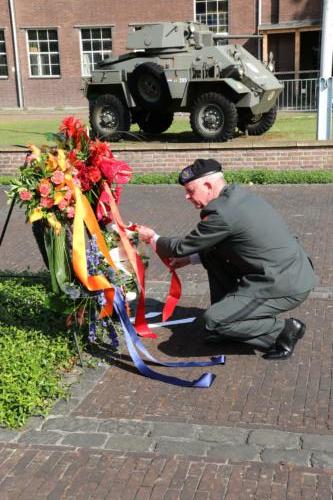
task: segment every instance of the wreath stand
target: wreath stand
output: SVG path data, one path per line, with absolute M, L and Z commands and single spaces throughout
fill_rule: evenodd
M 0 248 L 1 246 L 3 241 L 6 233 L 7 228 L 9 224 L 16 200 L 16 195 L 15 195 L 12 200 L 10 206 L 1 234 L 0 239 Z M 73 336 L 76 348 L 79 358 L 80 362 L 80 366 L 82 367 L 84 366 L 83 361 L 82 354 L 78 341 L 76 329 L 75 327 L 70 327 Z M 29 276 L 29 278 L 35 279 L 39 278 L 36 276 L 31 275 L 33 276 Z M 11 277 L 13 277 L 9 275 L 1 275 L 1 277 Z

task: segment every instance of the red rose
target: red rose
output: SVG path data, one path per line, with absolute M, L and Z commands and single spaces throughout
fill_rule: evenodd
M 89 178 L 91 182 L 95 183 L 99 181 L 101 178 L 101 173 L 98 167 L 89 167 L 88 170 L 88 178 Z

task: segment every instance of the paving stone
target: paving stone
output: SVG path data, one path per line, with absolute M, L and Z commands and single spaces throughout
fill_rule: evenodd
M 288 432 L 284 432 L 273 430 L 252 430 L 249 436 L 248 443 L 267 448 L 297 449 L 300 447 L 300 435 Z
M 260 461 L 260 448 L 255 446 L 243 445 L 245 446 L 238 445 L 230 446 L 219 443 L 210 447 L 207 454 L 209 458 L 214 457 L 221 459 L 228 459 L 234 461 L 248 461 L 246 460 L 255 461 Z
M 192 426 L 187 424 L 183 424 L 171 422 L 156 422 L 152 424 L 151 436 L 154 437 L 160 436 L 163 437 L 176 437 L 192 439 L 196 436 L 196 430 L 197 426 Z
M 326 467 L 333 468 L 333 453 L 323 453 L 315 452 L 312 454 L 311 461 L 313 467 Z
M 16 439 L 20 434 L 19 432 L 13 431 L 8 429 L 0 428 L 0 442 L 8 442 L 16 440 Z
M 209 448 L 208 444 L 201 441 L 193 440 L 175 440 L 164 438 L 159 438 L 158 442 L 154 451 L 163 454 L 171 455 L 172 454 L 180 454 L 185 456 L 192 455 L 206 456 Z
M 123 436 L 115 435 L 109 437 L 105 445 L 105 449 L 124 451 L 141 452 L 145 452 L 154 451 L 156 443 L 154 440 L 146 437 L 132 436 L 125 435 Z
M 302 448 L 306 450 L 308 449 L 321 451 L 328 452 L 333 452 L 333 436 L 328 436 L 309 434 L 305 434 L 302 438 Z
M 77 417 L 76 418 L 68 417 L 54 417 L 56 418 L 51 418 L 46 421 L 43 426 L 43 429 L 54 430 L 60 430 L 70 432 L 93 432 L 97 430 L 99 423 L 97 420 Z
M 203 441 L 215 441 L 220 443 L 224 445 L 244 445 L 246 442 L 250 431 L 246 429 L 238 428 L 223 427 L 211 426 L 199 426 L 198 438 Z
M 70 389 L 71 396 L 79 398 L 81 398 L 85 397 L 88 392 L 90 392 L 94 385 L 94 381 L 87 380 L 83 380 L 77 383 L 72 385 Z
M 43 416 L 32 416 L 27 422 L 24 427 L 24 430 L 40 430 L 45 420 L 45 417 Z
M 59 432 L 55 432 L 51 431 L 50 432 L 44 431 L 39 431 L 31 430 L 22 434 L 18 440 L 18 442 L 28 444 L 55 444 L 63 438 L 63 434 Z
M 61 442 L 61 445 L 67 445 L 85 448 L 98 448 L 103 447 L 108 437 L 108 434 L 96 433 L 82 433 L 74 432 L 76 433 L 71 433 L 65 436 Z
M 308 466 L 310 463 L 310 459 L 311 455 L 308 451 L 302 450 L 286 450 L 270 449 L 266 449 L 261 453 L 261 458 L 264 463 L 270 463 L 274 464 L 278 463 L 287 464 L 292 464 Z
M 104 432 L 112 434 L 121 434 L 135 436 L 146 436 L 150 435 L 152 427 L 151 423 L 142 422 L 125 420 L 106 420 L 99 424 L 98 429 L 99 432 Z
M 60 400 L 52 407 L 51 411 L 51 415 L 65 415 L 63 416 L 70 414 L 71 411 L 76 408 L 81 401 L 81 399 L 73 397 L 72 397 L 68 400 Z

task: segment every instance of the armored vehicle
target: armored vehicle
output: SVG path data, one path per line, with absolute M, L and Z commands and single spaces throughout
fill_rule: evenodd
M 130 51 L 118 57 L 110 57 L 100 62 L 90 78 L 84 80 L 84 92 L 89 101 L 91 128 L 94 136 L 103 140 L 114 141 L 119 140 L 129 129 L 131 123 L 137 123 L 142 131 L 149 133 L 162 133 L 170 127 L 175 112 L 189 112 L 191 126 L 196 135 L 207 141 L 226 141 L 234 137 L 236 128 L 251 135 L 259 135 L 267 131 L 274 123 L 276 116 L 276 100 L 283 87 L 269 69 L 240 45 L 216 45 L 213 34 L 206 25 L 194 22 L 159 22 L 136 25 L 129 31 L 127 47 Z

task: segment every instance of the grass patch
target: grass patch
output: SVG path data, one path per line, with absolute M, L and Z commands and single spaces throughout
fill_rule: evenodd
M 15 178 L 15 177 L 8 176 L 4 175 L 0 175 L 0 185 L 8 185 L 12 184 L 12 183 Z
M 86 113 L 78 112 L 73 111 L 55 114 L 52 110 L 48 115 L 32 118 L 26 115 L 14 114 L 12 116 L 0 115 L 0 132 L 1 142 L 0 146 L 25 146 L 28 144 L 34 144 L 38 146 L 45 144 L 50 144 L 46 139 L 45 133 L 56 132 L 62 119 L 71 113 L 82 119 L 88 125 L 88 119 Z M 255 139 L 258 140 L 316 140 L 316 113 L 309 113 L 279 112 L 274 126 L 263 136 Z M 175 142 L 189 142 L 198 140 L 191 131 L 188 116 L 181 115 L 176 117 L 168 131 L 154 138 L 156 140 Z M 253 137 L 248 137 L 240 136 L 239 138 L 235 138 L 234 141 L 242 141 L 253 140 Z M 140 130 L 136 124 L 131 127 L 131 132 L 136 133 Z M 122 141 L 122 143 L 137 141 L 131 137 L 126 140 Z
M 0 425 L 12 428 L 23 426 L 31 415 L 45 414 L 56 399 L 66 394 L 66 388 L 62 381 L 62 374 L 65 370 L 70 369 L 75 359 L 75 352 L 71 336 L 64 327 L 64 317 L 51 311 L 47 305 L 48 288 L 47 279 L 41 276 L 39 280 L 35 280 L 31 277 L 15 277 L 1 278 L 0 283 L 0 363 L 1 381 L 0 404 Z

